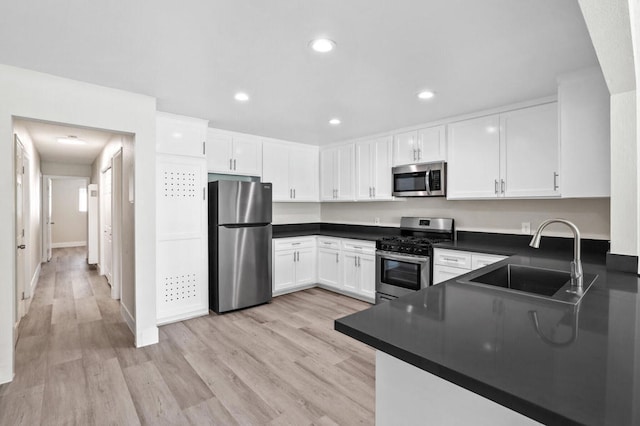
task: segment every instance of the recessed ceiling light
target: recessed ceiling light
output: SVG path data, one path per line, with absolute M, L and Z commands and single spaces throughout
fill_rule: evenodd
M 435 93 L 431 91 L 422 91 L 417 94 L 418 99 L 419 98 L 424 100 L 433 98 L 435 95 Z
M 322 53 L 326 53 L 331 51 L 335 48 L 336 44 L 333 40 L 322 38 L 312 40 L 309 44 L 312 49 L 317 52 Z
M 183 134 L 179 132 L 173 132 L 172 135 L 173 138 L 177 139 L 181 139 L 183 136 Z
M 234 97 L 237 101 L 244 102 L 248 101 L 249 99 L 249 95 L 243 92 L 239 92 L 235 94 Z
M 75 136 L 71 135 L 67 137 L 62 137 L 57 139 L 58 143 L 66 144 L 71 145 L 83 145 L 87 143 L 86 141 L 77 138 L 77 136 Z
M 341 124 L 341 120 L 337 118 L 333 118 L 329 120 L 329 124 L 336 126 L 340 124 Z

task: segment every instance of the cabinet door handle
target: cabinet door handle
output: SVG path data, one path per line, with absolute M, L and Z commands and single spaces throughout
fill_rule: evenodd
M 496 178 L 494 181 L 494 191 L 497 196 L 498 193 L 498 181 Z
M 358 255 L 358 267 L 362 266 L 361 265 L 361 259 Z
M 233 170 L 236 170 L 236 159 L 233 159 Z
M 413 149 L 413 160 L 416 161 L 416 151 L 417 150 Z
M 354 256 L 354 267 L 357 267 L 357 256 Z
M 293 262 L 296 262 L 296 252 L 293 252 Z
M 371 188 L 373 189 L 373 198 L 377 197 L 376 196 L 376 189 L 375 187 Z
M 292 243 L 292 245 L 299 245 L 302 243 L 300 242 L 296 242 Z
M 503 179 L 501 179 L 501 193 L 504 194 L 505 192 L 505 180 Z
M 230 158 L 229 163 L 229 169 L 232 170 L 233 170 L 233 159 Z
M 294 187 L 293 192 L 293 197 L 295 200 L 296 196 L 296 191 Z
M 448 262 L 453 262 L 458 263 L 460 259 L 456 258 L 446 257 L 442 257 L 442 259 Z
M 558 176 L 559 176 L 557 172 L 554 172 L 553 184 L 554 186 L 554 191 L 557 190 L 558 190 L 558 186 L 557 181 Z
M 289 198 L 293 198 L 293 189 L 289 188 Z
M 336 263 L 339 263 L 339 253 L 336 253 Z
M 329 242 L 325 242 L 327 241 L 323 242 L 323 244 L 327 245 L 331 245 L 333 243 Z
M 418 161 L 422 160 L 421 159 L 421 150 L 419 147 L 417 151 L 418 155 Z

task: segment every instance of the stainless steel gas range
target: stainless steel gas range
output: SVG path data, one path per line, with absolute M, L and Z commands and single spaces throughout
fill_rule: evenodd
M 432 245 L 439 242 L 454 240 L 454 219 L 448 218 L 401 217 L 401 236 L 386 237 L 376 241 L 376 304 L 394 299 L 429 286 L 432 282 Z

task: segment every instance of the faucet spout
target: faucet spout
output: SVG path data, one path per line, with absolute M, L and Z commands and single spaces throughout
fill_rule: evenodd
M 529 245 L 534 248 L 539 248 L 541 238 L 542 230 L 552 223 L 562 223 L 571 229 L 574 237 L 574 258 L 571 264 L 571 283 L 577 290 L 579 292 L 583 290 L 583 272 L 581 260 L 581 239 L 580 232 L 576 225 L 569 221 L 564 219 L 549 219 L 540 224 Z

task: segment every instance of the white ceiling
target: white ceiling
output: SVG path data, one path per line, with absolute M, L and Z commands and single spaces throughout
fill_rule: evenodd
M 74 127 L 38 121 L 28 120 L 16 120 L 16 124 L 26 129 L 41 157 L 41 161 L 71 164 L 91 165 L 110 139 L 116 135 L 111 133 L 94 129 Z M 70 136 L 74 136 L 87 142 L 85 145 L 72 145 L 62 144 L 57 141 L 58 138 L 64 138 Z
M 7 64 L 157 97 L 159 110 L 209 119 L 210 126 L 309 143 L 322 144 L 432 121 L 446 117 L 554 94 L 558 74 L 598 63 L 577 0 L 335 0 L 313 1 L 271 0 L 244 0 L 136 1 L 128 2 L 69 0 L 64 2 L 23 0 L 0 3 L 0 63 Z M 337 41 L 337 50 L 326 56 L 308 50 L 309 40 L 322 35 Z M 438 93 L 432 101 L 418 101 L 414 94 L 425 87 Z M 249 93 L 252 100 L 242 105 L 232 98 L 239 89 Z M 334 128 L 327 123 L 333 116 L 341 118 L 342 124 Z

